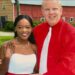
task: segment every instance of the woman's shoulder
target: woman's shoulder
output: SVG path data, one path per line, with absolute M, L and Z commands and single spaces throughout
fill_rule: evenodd
M 0 51 L 1 55 L 2 58 L 10 56 L 11 52 L 13 52 L 14 47 L 13 43 L 12 45 L 13 40 L 7 40 L 9 41 L 5 41 L 0 47 Z
M 3 42 L 3 43 L 0 47 L 2 47 L 6 48 L 7 47 L 14 42 L 14 39 L 11 40 L 10 40 Z

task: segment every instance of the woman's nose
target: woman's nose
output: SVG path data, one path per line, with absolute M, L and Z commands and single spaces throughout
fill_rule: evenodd
M 23 28 L 22 31 L 27 31 L 27 29 L 25 28 Z

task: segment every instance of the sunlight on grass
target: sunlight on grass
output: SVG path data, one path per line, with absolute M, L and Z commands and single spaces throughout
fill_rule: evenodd
M 4 44 L 2 43 L 8 40 L 14 39 L 13 38 L 13 36 L 0 36 L 0 45 Z

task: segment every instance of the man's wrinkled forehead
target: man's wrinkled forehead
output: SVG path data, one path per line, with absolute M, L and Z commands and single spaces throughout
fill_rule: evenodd
M 42 6 L 48 3 L 52 2 L 56 3 L 61 6 L 62 5 L 60 0 L 42 0 Z

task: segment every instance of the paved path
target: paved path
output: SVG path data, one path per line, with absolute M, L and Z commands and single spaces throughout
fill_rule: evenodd
M 14 36 L 14 33 L 12 32 L 4 32 L 0 31 L 0 36 Z

